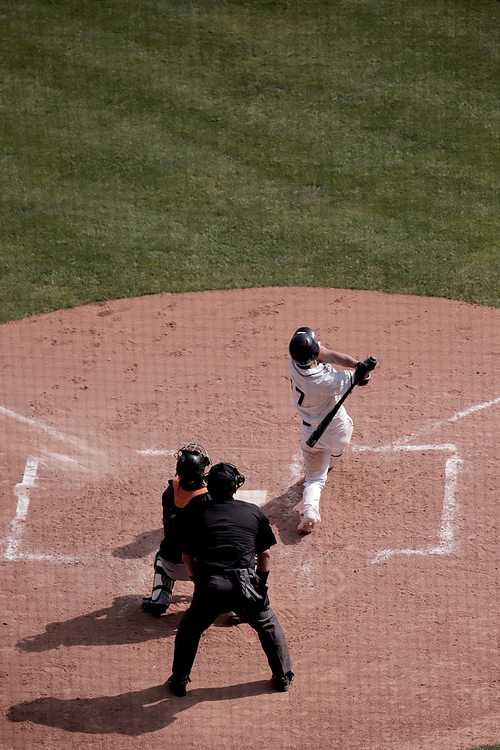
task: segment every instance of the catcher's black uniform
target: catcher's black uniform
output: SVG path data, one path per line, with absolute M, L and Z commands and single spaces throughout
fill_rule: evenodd
M 186 513 L 207 499 L 208 490 L 205 486 L 193 491 L 187 491 L 182 489 L 178 480 L 169 480 L 168 485 L 162 496 L 162 514 L 164 537 L 160 545 L 159 551 L 162 558 L 175 564 L 182 564 L 182 551 L 177 526 L 180 518 Z
M 164 614 L 171 602 L 174 585 L 176 580 L 189 580 L 189 576 L 182 563 L 182 553 L 179 534 L 177 530 L 179 519 L 195 507 L 206 501 L 208 491 L 205 486 L 189 491 L 182 489 L 178 479 L 170 480 L 162 496 L 162 507 L 164 536 L 159 549 L 155 557 L 153 586 L 151 595 L 143 600 L 143 610 L 157 616 Z

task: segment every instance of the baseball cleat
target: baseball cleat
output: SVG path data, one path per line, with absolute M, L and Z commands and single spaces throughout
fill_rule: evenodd
M 156 617 L 159 617 L 166 612 L 167 606 L 153 602 L 151 597 L 143 597 L 142 610 Z
M 173 673 L 166 683 L 174 695 L 178 697 L 185 697 L 187 692 L 186 687 L 187 683 L 191 681 L 189 677 L 183 678 L 177 678 Z
M 274 676 L 274 681 L 277 692 L 288 692 L 290 685 L 294 678 L 294 674 L 292 670 L 288 671 L 283 677 L 278 677 Z
M 301 520 L 297 528 L 300 533 L 306 534 L 311 533 L 315 525 L 319 522 L 319 518 L 313 512 L 308 512 L 301 516 Z

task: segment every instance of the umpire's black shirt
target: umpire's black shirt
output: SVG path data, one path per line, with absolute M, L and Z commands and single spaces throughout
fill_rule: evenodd
M 183 553 L 196 558 L 197 572 L 216 569 L 255 568 L 255 555 L 265 551 L 277 543 L 268 518 L 258 506 L 231 497 L 221 501 L 208 501 L 189 514 L 189 518 L 184 519 L 180 529 Z

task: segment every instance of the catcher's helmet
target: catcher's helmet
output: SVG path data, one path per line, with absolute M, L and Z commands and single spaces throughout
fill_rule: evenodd
M 295 332 L 289 344 L 289 352 L 292 359 L 299 367 L 304 368 L 308 367 L 316 360 L 320 350 L 320 345 L 313 330 L 308 327 L 302 327 Z
M 179 477 L 187 483 L 203 479 L 206 467 L 210 465 L 211 461 L 205 449 L 201 446 L 195 443 L 190 443 L 179 449 L 175 456 L 177 460 L 176 468 L 176 472 Z
M 207 487 L 213 498 L 233 496 L 237 489 L 243 485 L 245 478 L 232 463 L 222 462 L 211 468 L 207 476 Z

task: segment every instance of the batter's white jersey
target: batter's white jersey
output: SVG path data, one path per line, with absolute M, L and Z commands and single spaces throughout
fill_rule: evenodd
M 326 415 L 335 405 L 352 384 L 355 374 L 347 370 L 338 372 L 328 363 L 318 363 L 316 367 L 305 369 L 299 368 L 290 356 L 288 361 L 295 407 L 302 422 L 315 429 Z M 334 431 L 338 430 L 340 422 L 350 421 L 345 408 L 341 406 L 328 429 Z

